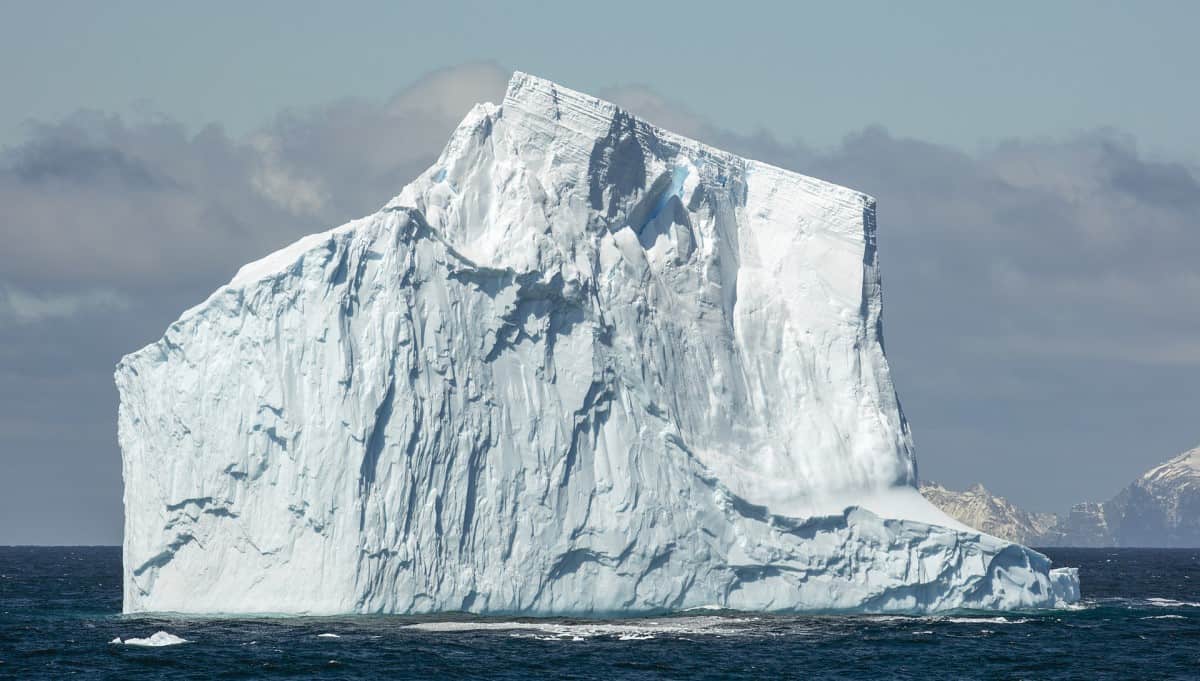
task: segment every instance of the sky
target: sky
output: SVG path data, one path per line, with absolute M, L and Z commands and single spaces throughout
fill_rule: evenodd
M 499 100 L 511 69 L 525 70 L 614 101 L 653 122 L 733 151 L 862 190 L 877 197 L 886 345 L 899 394 L 914 433 L 921 476 L 960 488 L 979 481 L 1026 508 L 1061 512 L 1077 501 L 1106 499 L 1146 469 L 1200 442 L 1200 135 L 1195 131 L 1198 4 L 1065 2 L 1048 3 L 738 3 L 734 13 L 728 3 L 342 3 L 311 7 L 296 3 L 31 3 L 6 7 L 0 35 L 0 240 L 0 544 L 116 544 L 121 540 L 122 506 L 113 367 L 122 355 L 156 340 L 179 314 L 228 280 L 238 266 L 308 234 L 374 211 L 435 158 L 451 129 L 475 101 Z

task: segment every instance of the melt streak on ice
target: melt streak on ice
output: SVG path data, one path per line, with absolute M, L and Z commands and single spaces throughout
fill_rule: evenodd
M 711 606 L 754 611 L 902 611 L 1055 606 L 1079 597 L 1074 570 L 1052 570 L 1045 556 L 959 525 L 918 495 L 911 439 L 895 395 L 882 346 L 874 200 L 854 191 L 720 151 L 654 127 L 610 104 L 518 72 L 501 105 L 478 104 L 456 129 L 439 160 L 379 212 L 310 237 L 239 270 L 232 282 L 174 322 L 161 340 L 122 359 L 116 371 L 125 486 L 124 609 L 130 612 L 418 613 L 631 614 Z

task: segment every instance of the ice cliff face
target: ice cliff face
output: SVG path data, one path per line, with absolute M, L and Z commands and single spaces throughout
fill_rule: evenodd
M 162 340 L 124 358 L 117 368 L 126 504 L 124 608 L 128 611 L 339 613 L 449 611 L 596 614 L 648 612 L 712 605 L 749 610 L 932 611 L 951 607 L 1047 607 L 1077 597 L 1077 578 L 1033 551 L 968 530 L 927 504 L 917 492 L 910 436 L 896 400 L 882 347 L 873 201 L 859 193 L 716 150 L 656 128 L 609 104 L 523 74 L 514 75 L 503 105 L 479 104 L 467 115 L 436 164 L 378 213 L 301 241 L 242 269 L 232 281 L 171 326 Z

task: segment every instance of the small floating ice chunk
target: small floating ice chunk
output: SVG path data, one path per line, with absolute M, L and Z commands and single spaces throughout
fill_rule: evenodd
M 110 644 L 114 644 L 119 645 L 123 643 L 120 637 L 117 637 L 110 641 Z
M 317 637 L 322 638 L 340 638 L 339 634 L 331 633 L 322 633 L 317 635 Z
M 123 645 L 149 647 L 161 647 L 181 644 L 191 642 L 180 637 L 164 631 L 159 631 L 147 638 L 129 638 L 124 640 Z M 113 642 L 120 642 L 118 639 Z

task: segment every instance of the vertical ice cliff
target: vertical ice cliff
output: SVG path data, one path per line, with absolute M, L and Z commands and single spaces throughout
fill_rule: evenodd
M 919 497 L 909 432 L 897 403 L 882 348 L 873 200 L 860 193 L 729 154 L 654 127 L 604 102 L 518 72 L 501 105 L 476 105 L 454 133 L 439 160 L 378 213 L 303 240 L 242 269 L 231 282 L 173 324 L 161 340 L 124 358 L 116 370 L 126 503 L 124 608 L 128 611 L 339 613 L 449 611 L 596 614 L 649 612 L 711 605 L 750 610 L 934 611 L 953 607 L 1047 607 L 1078 597 L 1074 571 L 1052 570 L 1045 556 L 960 526 Z

